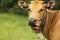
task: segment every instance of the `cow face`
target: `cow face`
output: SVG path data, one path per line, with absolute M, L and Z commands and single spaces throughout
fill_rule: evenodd
M 29 20 L 29 26 L 30 24 L 34 32 L 38 32 L 40 29 L 41 31 L 40 26 L 42 24 L 42 20 L 40 20 L 43 16 L 45 12 L 46 8 L 46 3 L 45 5 L 43 1 L 31 1 L 31 3 L 30 3 L 28 8 L 29 12 L 28 18 Z
M 34 32 L 39 32 L 39 30 L 43 29 L 39 26 L 42 24 L 42 21 L 40 20 L 46 12 L 47 8 L 47 4 L 44 3 L 44 1 L 31 1 L 30 4 L 26 4 L 25 2 L 21 1 L 17 3 L 19 4 L 18 5 L 22 8 L 28 8 L 28 14 L 29 12 L 28 16 L 28 20 L 29 24 L 32 28 Z M 48 7 L 49 7 L 53 6 L 52 3 L 54 2 L 50 3 L 52 2 L 48 3 Z M 52 6 L 50 6 L 50 5 L 51 5 Z

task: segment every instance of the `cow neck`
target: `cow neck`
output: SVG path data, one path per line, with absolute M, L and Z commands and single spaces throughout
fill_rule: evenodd
M 47 11 L 45 12 L 46 16 L 44 20 L 45 20 L 44 23 L 44 27 L 43 25 L 42 30 L 43 36 L 44 34 L 47 39 L 48 37 L 47 32 L 49 24 L 50 24 L 49 17 L 49 12 Z
M 51 12 L 51 9 L 50 11 L 48 10 L 47 9 L 46 16 L 45 24 L 42 32 L 44 36 L 45 34 L 45 37 L 49 39 L 49 35 L 51 24 L 52 26 L 53 19 L 56 14 L 55 13 L 57 12 Z

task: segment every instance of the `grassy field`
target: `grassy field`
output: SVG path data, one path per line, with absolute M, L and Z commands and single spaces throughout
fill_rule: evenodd
M 36 33 L 33 33 L 31 29 L 28 25 L 27 22 L 27 18 L 19 15 L 6 14 L 2 13 L 0 15 L 0 40 L 38 40 L 35 34 Z

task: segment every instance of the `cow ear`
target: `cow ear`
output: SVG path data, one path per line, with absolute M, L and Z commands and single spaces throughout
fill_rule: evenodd
M 27 3 L 23 1 L 18 1 L 18 6 L 22 8 L 28 8 Z
M 47 7 L 48 9 L 52 9 L 55 5 L 55 1 L 51 1 L 47 3 Z

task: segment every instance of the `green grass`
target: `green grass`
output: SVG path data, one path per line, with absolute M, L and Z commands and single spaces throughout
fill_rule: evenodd
M 27 18 L 19 15 L 6 14 L 2 13 L 0 15 L 0 40 L 38 40 L 35 34 L 36 33 L 33 33 L 31 29 L 28 25 L 27 22 Z

